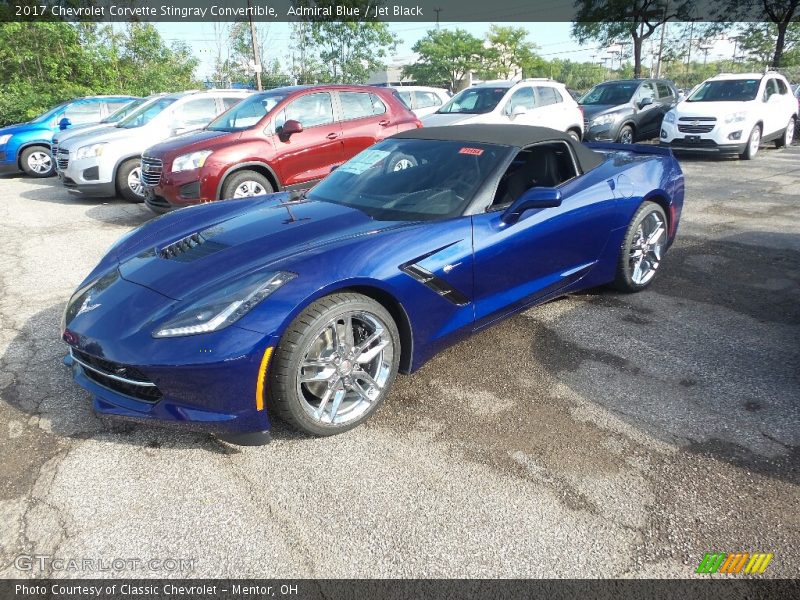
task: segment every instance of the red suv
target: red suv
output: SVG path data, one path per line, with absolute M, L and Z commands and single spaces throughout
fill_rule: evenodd
M 154 212 L 162 213 L 178 207 L 223 199 L 262 195 L 285 189 L 307 187 L 327 175 L 332 169 L 378 141 L 395 133 L 423 126 L 418 118 L 410 112 L 392 89 L 362 86 L 327 85 L 285 87 L 251 95 L 221 115 L 202 130 L 170 139 L 145 150 L 142 157 L 141 181 L 145 189 L 145 202 Z

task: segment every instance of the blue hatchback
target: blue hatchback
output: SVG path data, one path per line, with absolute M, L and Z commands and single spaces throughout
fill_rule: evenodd
M 48 177 L 55 174 L 55 167 L 51 152 L 51 142 L 54 133 L 74 126 L 97 123 L 136 98 L 127 96 L 94 96 L 68 101 L 58 105 L 26 123 L 11 125 L 0 128 L 0 174 L 23 172 L 32 177 Z

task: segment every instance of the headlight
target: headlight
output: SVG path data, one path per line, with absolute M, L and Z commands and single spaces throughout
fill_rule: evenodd
M 0 145 L 4 145 L 9 141 L 13 134 L 7 134 L 0 136 Z
M 62 334 L 66 327 L 78 314 L 92 310 L 99 305 L 91 305 L 91 300 L 119 279 L 119 272 L 115 267 L 114 269 L 99 277 L 92 280 L 83 286 L 74 293 L 68 302 L 62 317 L 61 326 Z
M 671 110 L 666 113 L 663 119 L 664 122 L 669 123 L 675 123 L 676 119 L 676 117 L 675 112 Z
M 173 161 L 172 168 L 172 172 L 177 172 L 201 168 L 204 164 L 207 158 L 212 152 L 211 150 L 205 150 L 179 156 Z
M 106 143 L 99 143 L 81 147 L 76 151 L 76 159 L 81 159 L 100 156 L 103 154 Z
M 181 308 L 176 316 L 153 332 L 153 337 L 160 338 L 192 335 L 216 331 L 226 327 L 240 319 L 261 301 L 289 281 L 295 278 L 297 274 L 286 272 L 268 272 L 260 271 L 211 290 L 201 299 Z
M 596 117 L 591 121 L 591 125 L 604 125 L 611 124 L 617 121 L 620 115 L 617 113 L 609 113 L 611 114 L 606 114 Z
M 747 115 L 746 111 L 741 111 L 739 112 L 731 113 L 725 117 L 724 122 L 726 124 L 741 122 L 745 121 Z

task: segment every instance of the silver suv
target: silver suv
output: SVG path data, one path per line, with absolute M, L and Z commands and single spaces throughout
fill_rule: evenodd
M 141 154 L 144 149 L 167 138 L 202 128 L 218 115 L 235 105 L 251 92 L 244 90 L 216 90 L 182 92 L 162 95 L 151 99 L 117 123 L 116 126 L 72 136 L 60 143 L 56 157 L 59 178 L 69 191 L 92 196 L 113 196 L 118 194 L 131 202 L 142 202 L 144 198 L 140 177 L 140 164 Z

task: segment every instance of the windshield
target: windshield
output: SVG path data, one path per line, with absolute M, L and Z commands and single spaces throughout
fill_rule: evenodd
M 628 103 L 639 86 L 639 82 L 603 84 L 596 86 L 590 90 L 581 98 L 577 101 L 581 105 L 616 105 Z
M 487 113 L 493 110 L 507 93 L 509 88 L 505 87 L 482 87 L 480 88 L 468 88 L 458 93 L 449 101 L 436 112 L 441 113 L 451 113 L 482 114 Z
M 41 115 L 31 120 L 30 123 L 40 123 L 45 122 L 49 120 L 55 116 L 55 114 L 70 104 L 70 102 L 64 102 L 47 111 Z
M 118 122 L 117 127 L 124 128 L 135 128 L 143 126 L 147 124 L 154 118 L 161 113 L 170 105 L 175 102 L 176 98 L 159 98 L 141 106 L 135 110 Z
M 755 99 L 759 89 L 760 79 L 737 79 L 733 80 L 726 80 L 708 81 L 701 84 L 687 99 L 688 102 L 709 102 L 732 101 L 749 101 Z
M 101 123 L 117 123 L 125 117 L 144 104 L 148 100 L 143 98 L 136 100 L 124 105 L 101 121 Z
M 252 95 L 221 115 L 209 124 L 206 129 L 214 131 L 225 131 L 230 132 L 243 130 L 255 125 L 286 97 L 286 94 L 274 93 Z
M 481 185 L 510 151 L 507 146 L 468 142 L 407 139 L 388 139 L 362 152 L 338 168 L 308 193 L 309 199 L 339 204 L 360 210 L 376 220 L 389 221 L 437 220 L 461 215 Z

